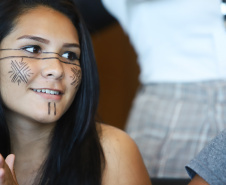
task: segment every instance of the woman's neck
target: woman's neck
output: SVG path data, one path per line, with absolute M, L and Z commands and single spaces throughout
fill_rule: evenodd
M 50 139 L 51 133 L 56 123 L 41 123 L 35 120 L 23 116 L 19 114 L 15 114 L 15 112 L 12 116 L 11 113 L 6 110 L 5 113 L 6 117 L 6 121 L 8 125 L 10 134 L 11 144 L 11 149 L 14 154 L 18 154 L 23 153 L 23 155 L 27 154 L 38 153 L 45 151 L 45 154 L 48 147 L 47 148 Z
M 28 184 L 24 182 L 32 181 L 36 176 L 41 166 L 45 160 L 49 151 L 49 143 L 51 138 L 51 134 L 54 127 L 56 123 L 39 123 L 26 119 L 13 119 L 11 118 L 6 120 L 9 128 L 11 143 L 11 153 L 15 154 L 16 157 L 15 162 L 15 170 L 18 180 L 23 184 Z
M 52 129 L 53 129 L 52 125 L 45 125 L 41 127 L 31 128 L 26 128 L 22 127 L 9 124 L 10 137 L 11 141 L 11 147 L 12 153 L 16 154 L 29 155 L 33 156 L 34 157 L 36 155 L 31 155 L 32 153 L 36 154 L 39 153 L 48 152 L 47 151 Z

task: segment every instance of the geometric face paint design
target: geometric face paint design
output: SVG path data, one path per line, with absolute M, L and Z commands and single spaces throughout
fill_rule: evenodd
M 28 78 L 33 74 L 31 71 L 31 70 L 27 64 L 28 63 L 23 62 L 23 57 L 22 60 L 20 62 L 14 61 L 12 59 L 11 64 L 11 68 L 12 70 L 8 72 L 12 74 L 11 75 L 10 77 L 11 79 L 12 77 L 11 82 L 16 83 L 18 83 L 18 85 L 22 82 L 26 83 L 28 82 Z
M 38 60 L 43 60 L 56 59 L 62 63 L 67 64 L 78 66 L 80 67 L 80 64 L 74 61 L 79 61 L 79 59 L 70 60 L 70 58 L 66 58 L 58 53 L 52 52 L 44 52 L 38 53 L 38 56 L 36 57 L 32 56 L 28 56 L 24 55 L 24 50 L 22 49 L 0 49 L 1 53 L 2 52 L 4 51 L 5 57 L 0 58 L 0 60 L 3 60 L 11 58 L 24 58 Z M 12 51 L 16 51 L 17 53 L 17 55 L 12 55 L 6 53 Z
M 51 102 L 48 102 L 48 115 L 52 114 L 51 113 Z M 56 103 L 54 101 L 54 115 L 56 115 Z
M 78 69 L 74 67 L 72 69 L 71 67 L 71 72 L 72 70 L 73 74 L 74 75 L 70 76 L 72 78 L 72 82 L 71 85 L 74 86 L 75 86 L 76 90 L 80 84 L 81 80 L 81 69 Z

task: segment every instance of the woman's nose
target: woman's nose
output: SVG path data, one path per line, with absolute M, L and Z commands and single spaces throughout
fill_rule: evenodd
M 42 75 L 44 78 L 57 79 L 55 80 L 62 79 L 64 76 L 64 72 L 63 65 L 58 58 L 51 58 L 53 59 L 48 59 L 43 61 L 42 64 L 43 65 L 42 68 Z

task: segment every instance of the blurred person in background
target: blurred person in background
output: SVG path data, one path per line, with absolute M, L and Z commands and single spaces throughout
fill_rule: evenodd
M 141 85 L 134 100 L 133 106 L 126 126 L 126 130 L 139 146 L 147 168 L 151 177 L 177 177 L 181 178 L 188 177 L 184 167 L 206 144 L 222 130 L 226 127 L 226 80 L 226 31 L 224 23 L 224 3 L 220 0 L 102 0 L 103 4 L 110 13 L 117 19 L 124 30 L 128 35 L 133 46 L 138 56 L 137 60 L 140 68 L 140 74 L 139 78 Z

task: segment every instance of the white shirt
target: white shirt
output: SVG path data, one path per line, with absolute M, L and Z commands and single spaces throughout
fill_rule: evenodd
M 129 37 L 132 44 L 137 52 L 139 65 L 141 70 L 140 77 L 140 81 L 144 84 L 154 82 L 191 82 L 207 80 L 226 79 L 226 30 L 224 26 L 223 16 L 221 10 L 221 0 L 102 0 L 104 5 L 112 15 L 116 17 Z

